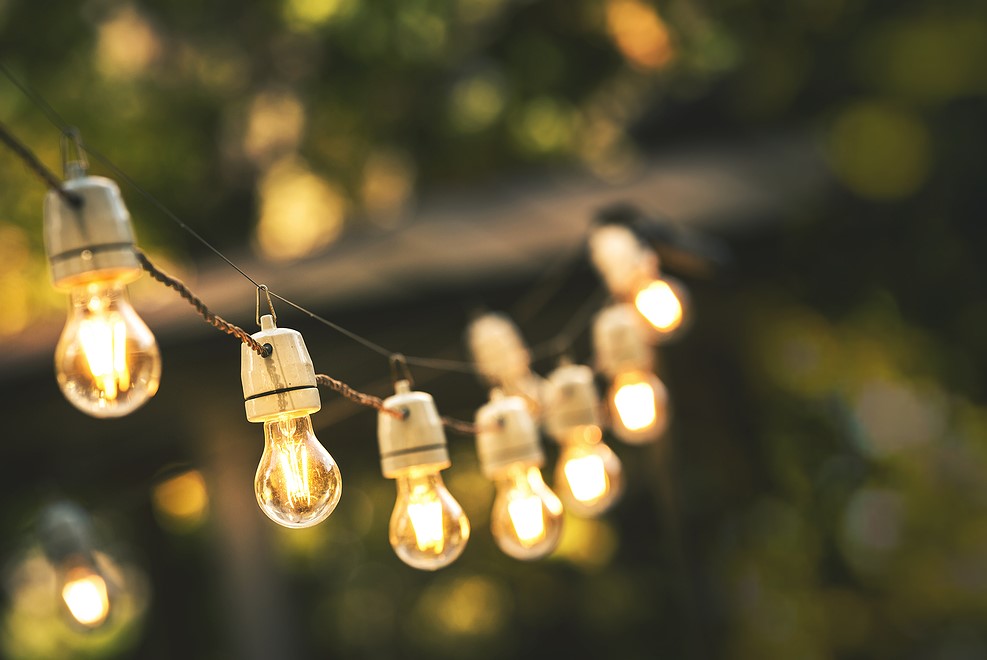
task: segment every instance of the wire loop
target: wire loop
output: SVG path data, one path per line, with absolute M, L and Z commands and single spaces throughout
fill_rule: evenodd
M 69 127 L 61 134 L 60 147 L 63 170 L 63 175 L 67 180 L 85 175 L 89 167 L 88 157 L 79 130 L 74 127 Z
M 261 317 L 261 297 L 262 291 L 266 298 L 268 307 L 275 323 L 276 326 L 277 322 L 277 315 L 274 308 L 269 288 L 264 284 L 260 284 L 257 286 L 256 307 L 255 318 L 257 326 L 261 325 L 260 319 Z
M 392 380 L 392 384 L 396 385 L 399 381 L 404 380 L 408 382 L 410 386 L 414 384 L 414 380 L 409 367 L 407 359 L 402 353 L 393 353 L 389 358 Z

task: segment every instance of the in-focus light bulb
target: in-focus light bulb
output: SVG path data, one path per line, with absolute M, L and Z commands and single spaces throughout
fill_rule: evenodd
M 611 412 L 612 430 L 620 439 L 631 444 L 642 444 L 656 440 L 665 432 L 667 424 L 667 392 L 665 387 L 653 372 L 638 370 L 632 370 L 617 374 L 610 390 L 609 400 Z
M 659 335 L 670 335 L 680 328 L 685 317 L 685 307 L 683 289 L 670 278 L 654 279 L 638 290 L 634 297 L 634 304 L 637 310 Z
M 82 176 L 81 166 L 70 168 L 64 187 L 79 203 L 75 207 L 53 190 L 45 199 L 44 220 L 45 245 L 54 286 L 69 293 L 70 305 L 67 322 L 56 348 L 55 367 L 58 383 L 66 398 L 81 411 L 96 417 L 117 417 L 133 412 L 156 393 L 160 381 L 161 360 L 154 336 L 128 301 L 126 285 L 140 277 L 142 270 L 137 257 L 130 217 L 115 182 L 101 177 Z
M 462 508 L 446 487 L 439 472 L 451 466 L 443 426 L 431 396 L 424 392 L 411 391 L 409 380 L 400 380 L 395 385 L 396 393 L 383 401 L 383 409 L 378 415 L 378 440 L 383 476 L 396 480 L 397 494 L 389 525 L 389 541 L 397 557 L 408 565 L 421 570 L 437 570 L 455 561 L 464 551 L 470 535 L 470 523 Z
M 61 596 L 71 616 L 80 624 L 87 627 L 99 627 L 106 619 L 110 610 L 110 604 L 106 582 L 98 573 L 86 567 L 80 566 L 69 570 L 66 575 L 61 588 Z
M 337 464 L 317 439 L 312 429 L 311 418 L 308 414 L 299 416 L 281 416 L 264 422 L 265 446 L 255 477 L 255 494 L 260 507 L 269 518 L 286 527 L 299 528 L 312 526 L 324 520 L 337 505 L 341 494 L 341 477 Z
M 567 508 L 574 513 L 585 516 L 596 516 L 609 509 L 622 493 L 622 465 L 613 450 L 602 441 L 602 432 L 598 426 L 586 425 L 571 429 L 567 438 L 563 440 L 556 467 L 555 483 L 560 495 L 565 499 Z
M 340 471 L 332 457 L 317 439 L 313 431 L 310 415 L 322 408 L 313 365 L 301 334 L 294 330 L 277 327 L 273 314 L 260 317 L 261 330 L 251 336 L 261 345 L 270 348 L 270 355 L 262 356 L 246 344 L 241 347 L 241 375 L 247 420 L 264 424 L 265 446 L 256 474 L 254 484 L 257 501 L 262 511 L 274 522 L 289 528 L 302 528 L 316 525 L 330 515 L 340 500 L 342 488 Z
M 55 351 L 56 376 L 62 392 L 71 403 L 84 412 L 97 417 L 116 417 L 128 414 L 142 405 L 156 393 L 160 381 L 161 359 L 154 336 L 129 303 L 125 286 L 118 282 L 92 282 L 71 289 L 69 317 Z
M 560 541 L 563 521 L 563 508 L 560 499 L 544 482 L 540 468 L 545 463 L 537 426 L 524 399 L 516 395 L 508 396 L 498 387 L 491 392 L 491 400 L 478 410 L 475 419 L 477 430 L 476 446 L 481 472 L 495 483 L 496 491 L 491 514 L 491 531 L 496 543 L 504 553 L 521 560 L 539 559 L 553 552 Z
M 463 552 L 470 533 L 469 522 L 462 508 L 447 489 L 436 466 L 421 466 L 396 477 L 397 496 L 389 525 L 389 541 L 397 556 L 408 565 L 423 570 L 435 570 L 451 563 Z

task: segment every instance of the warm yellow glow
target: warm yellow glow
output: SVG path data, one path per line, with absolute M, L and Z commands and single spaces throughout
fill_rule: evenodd
M 581 502 L 591 502 L 602 497 L 607 492 L 607 479 L 603 460 L 600 456 L 593 454 L 571 458 L 566 462 L 563 469 L 571 491 L 574 497 Z
M 95 282 L 78 287 L 71 292 L 72 307 L 55 355 L 56 371 L 62 391 L 71 402 L 87 413 L 99 417 L 126 415 L 156 393 L 160 376 L 160 356 L 154 337 L 129 303 L 124 284 L 112 282 Z
M 304 415 L 296 417 L 287 416 L 265 422 L 266 447 L 255 478 L 255 493 L 261 509 L 275 522 L 291 528 L 310 527 L 325 519 L 334 509 L 341 495 L 341 480 L 338 468 L 333 458 L 318 441 L 312 430 L 310 416 Z
M 160 40 L 153 28 L 133 7 L 128 5 L 117 12 L 110 19 L 99 26 L 98 42 L 95 53 L 97 67 L 102 74 L 108 77 L 129 78 L 137 75 L 147 68 L 157 57 L 161 50 Z
M 185 531 L 198 525 L 204 518 L 208 505 L 208 494 L 202 474 L 196 470 L 191 470 L 172 477 L 155 485 L 152 495 L 154 507 L 160 521 L 174 531 Z
M 646 69 L 661 69 L 672 59 L 674 52 L 668 28 L 654 8 L 637 0 L 611 0 L 607 3 L 606 12 L 608 30 L 622 54 L 633 64 Z
M 650 384 L 645 382 L 623 384 L 614 395 L 614 406 L 620 418 L 621 424 L 627 429 L 633 431 L 641 430 L 654 425 L 657 419 L 657 412 L 655 404 L 655 393 Z
M 531 546 L 543 539 L 546 532 L 545 523 L 542 511 L 542 500 L 536 495 L 526 495 L 512 498 L 508 503 L 508 510 L 511 521 L 519 541 L 526 546 Z
M 408 507 L 408 513 L 418 549 L 424 551 L 442 552 L 445 543 L 443 525 L 442 506 L 434 490 L 423 488 L 415 488 L 412 493 Z
M 408 565 L 423 570 L 436 570 L 449 564 L 461 554 L 468 540 L 470 532 L 469 522 L 462 508 L 445 487 L 438 470 L 427 466 L 422 469 L 414 469 L 396 478 L 397 496 L 389 525 L 389 540 L 397 556 Z
M 109 600 L 105 581 L 97 574 L 88 569 L 81 568 L 71 570 L 63 586 L 61 595 L 74 619 L 83 625 L 95 627 L 104 622 L 109 612 Z
M 296 149 L 300 142 L 306 120 L 305 108 L 296 95 L 282 91 L 261 92 L 252 100 L 248 113 L 242 146 L 244 153 L 254 162 L 261 165 L 268 163 Z
M 325 247 L 337 238 L 342 230 L 347 204 L 343 195 L 335 185 L 312 172 L 301 161 L 287 160 L 274 165 L 265 175 L 260 185 L 261 213 L 257 231 L 258 246 L 264 256 L 277 260 L 288 260 L 300 258 Z
M 652 282 L 638 292 L 635 297 L 635 306 L 648 322 L 658 330 L 664 332 L 669 332 L 679 327 L 683 319 L 683 307 L 681 301 L 672 288 L 666 281 L 658 279 Z

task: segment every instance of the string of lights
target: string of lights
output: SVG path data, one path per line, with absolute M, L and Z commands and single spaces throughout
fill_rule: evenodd
M 629 445 L 653 442 L 663 435 L 668 423 L 668 393 L 654 371 L 654 346 L 686 328 L 686 294 L 681 284 L 663 276 L 656 252 L 625 224 L 596 223 L 579 251 L 547 269 L 542 288 L 530 289 L 517 306 L 527 316 L 564 283 L 564 270 L 586 251 L 605 285 L 591 294 L 554 337 L 529 349 L 511 315 L 489 311 L 470 321 L 467 336 L 472 361 L 406 356 L 359 335 L 267 288 L 228 258 L 107 159 L 89 147 L 43 98 L 15 79 L 1 64 L 0 70 L 39 107 L 62 134 L 65 181 L 60 180 L 2 124 L 2 140 L 50 190 L 44 204 L 45 245 L 54 286 L 70 295 L 70 316 L 55 351 L 56 377 L 66 399 L 85 413 L 99 418 L 125 416 L 154 397 L 160 383 L 161 361 L 156 338 L 128 301 L 126 286 L 144 273 L 178 293 L 208 324 L 241 342 L 241 381 L 247 420 L 264 426 L 265 444 L 253 485 L 259 507 L 274 523 L 291 528 L 311 527 L 325 520 L 339 503 L 342 487 L 340 467 L 314 434 L 310 416 L 321 409 L 320 386 L 378 412 L 378 443 L 382 475 L 396 482 L 397 497 L 388 535 L 395 554 L 411 567 L 431 571 L 448 565 L 461 555 L 470 535 L 470 522 L 439 476 L 450 464 L 445 428 L 474 437 L 482 472 L 498 485 L 490 529 L 502 551 L 523 561 L 543 557 L 558 545 L 563 510 L 591 518 L 611 509 L 623 491 L 622 467 L 616 453 L 603 441 L 607 428 Z M 231 266 L 256 288 L 258 332 L 251 333 L 215 314 L 185 283 L 161 270 L 140 250 L 119 188 L 113 180 L 86 173 L 88 153 L 133 186 L 159 210 Z M 278 326 L 273 298 L 390 360 L 394 393 L 385 399 L 364 393 L 333 377 L 316 372 L 301 332 Z M 410 366 L 479 375 L 489 389 L 490 397 L 470 423 L 440 415 L 430 394 L 413 389 Z M 561 447 L 554 474 L 557 493 L 545 484 L 541 471 L 546 461 L 538 438 L 540 426 Z M 591 325 L 595 367 L 575 363 L 569 353 L 577 337 Z M 532 371 L 531 360 L 562 355 L 562 359 L 546 378 Z M 599 373 L 611 383 L 607 407 L 601 404 L 595 380 Z

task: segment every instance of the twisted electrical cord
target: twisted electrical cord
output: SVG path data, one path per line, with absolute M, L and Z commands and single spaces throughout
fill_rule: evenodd
M 153 279 L 177 291 L 185 300 L 189 302 L 206 322 L 218 329 L 237 338 L 264 358 L 271 356 L 271 349 L 269 345 L 262 345 L 246 331 L 238 326 L 227 321 L 210 310 L 201 299 L 197 296 L 182 282 L 178 279 L 168 275 L 155 266 L 141 250 L 135 250 L 136 255 L 142 267 Z

